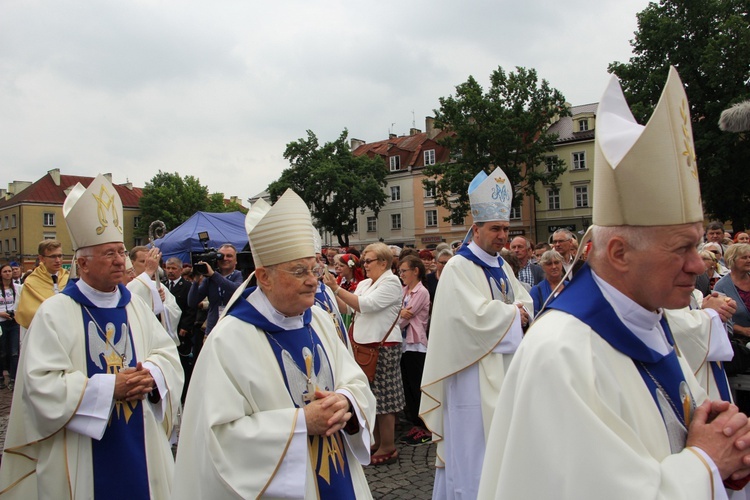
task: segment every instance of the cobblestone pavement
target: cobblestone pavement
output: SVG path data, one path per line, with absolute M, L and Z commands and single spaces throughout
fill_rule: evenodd
M 395 463 L 387 465 L 365 467 L 365 471 L 374 499 L 431 499 L 432 493 L 436 444 L 427 444 L 416 446 L 399 445 L 399 460 Z M 12 397 L 12 392 L 6 389 L 0 389 L 0 453 L 5 441 L 5 436 Z M 408 431 L 409 426 L 397 425 L 397 435 L 399 436 Z

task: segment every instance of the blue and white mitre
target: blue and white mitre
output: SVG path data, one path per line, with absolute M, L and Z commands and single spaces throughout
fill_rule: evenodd
M 471 208 L 471 212 L 474 222 L 503 221 L 509 221 L 510 217 L 511 204 L 513 199 L 513 191 L 509 180 L 505 173 L 498 167 L 488 176 L 484 171 L 480 171 L 470 183 L 468 191 Z

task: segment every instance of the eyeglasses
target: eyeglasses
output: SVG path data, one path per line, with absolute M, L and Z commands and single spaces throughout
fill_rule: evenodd
M 403 274 L 409 271 L 411 271 L 413 270 L 408 268 L 406 269 L 399 269 L 398 273 L 401 274 Z
M 45 258 L 53 260 L 57 260 L 58 259 L 62 260 L 63 258 L 63 254 L 61 253 L 59 254 L 47 255 L 43 257 Z
M 323 276 L 325 272 L 325 266 L 316 265 L 312 269 L 308 269 L 303 267 L 299 267 L 292 270 L 277 269 L 291 275 L 295 278 L 301 280 L 306 279 L 311 273 L 316 279 Z
M 381 260 L 379 259 L 366 259 L 361 261 L 363 264 L 368 265 L 372 263 Z
M 561 244 L 571 240 L 566 239 L 564 240 L 553 240 L 552 243 L 555 244 Z

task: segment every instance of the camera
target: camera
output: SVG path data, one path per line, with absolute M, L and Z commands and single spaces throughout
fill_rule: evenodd
M 208 271 L 206 264 L 210 265 L 213 269 L 217 269 L 218 261 L 223 260 L 224 255 L 220 253 L 214 248 L 208 246 L 208 242 L 210 239 L 207 231 L 203 231 L 198 233 L 199 240 L 203 247 L 203 251 L 199 252 L 191 252 L 191 265 L 195 274 L 205 275 Z M 206 263 L 202 265 L 200 262 Z

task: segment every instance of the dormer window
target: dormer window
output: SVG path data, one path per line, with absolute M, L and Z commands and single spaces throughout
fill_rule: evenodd
M 400 156 L 396 155 L 397 156 L 392 156 L 389 158 L 390 170 L 392 172 L 401 170 L 400 169 Z
M 582 119 L 578 120 L 578 132 L 582 132 L 590 130 L 589 129 L 589 123 L 588 119 Z

